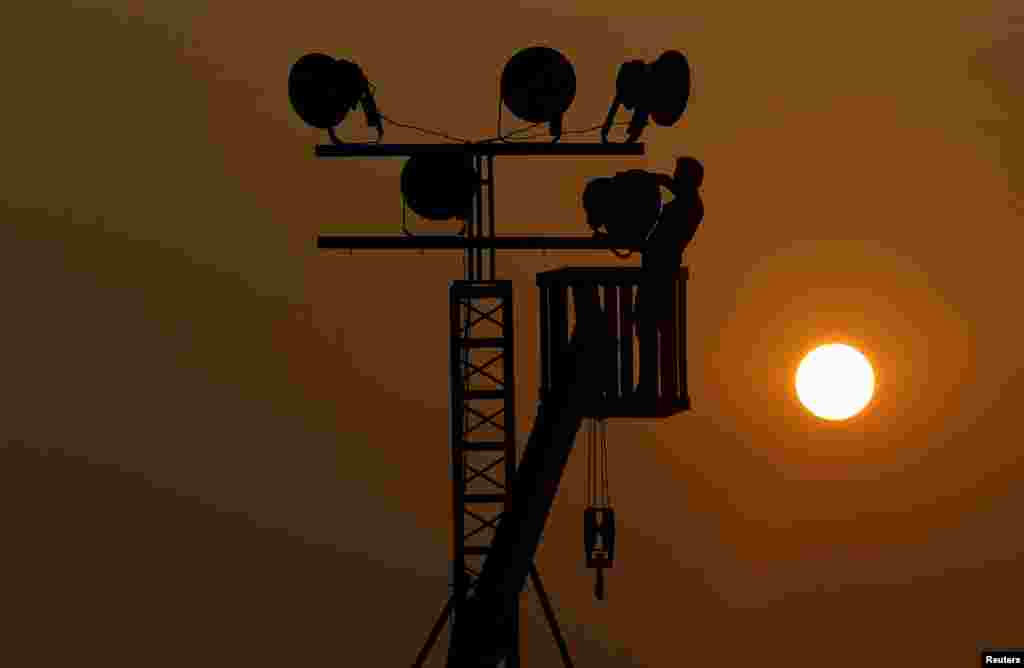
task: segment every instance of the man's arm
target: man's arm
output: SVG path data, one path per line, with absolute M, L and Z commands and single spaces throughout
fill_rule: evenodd
M 655 174 L 658 185 L 665 188 L 674 194 L 674 196 L 678 196 L 679 194 L 675 179 L 671 175 L 660 173 Z

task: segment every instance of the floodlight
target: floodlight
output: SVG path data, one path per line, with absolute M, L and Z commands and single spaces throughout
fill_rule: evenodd
M 668 50 L 652 63 L 648 64 L 638 60 L 629 61 L 620 66 L 616 81 L 616 94 L 601 132 L 602 142 L 607 142 L 607 136 L 621 103 L 628 110 L 635 110 L 628 131 L 627 143 L 634 142 L 639 138 L 650 117 L 660 126 L 673 126 L 682 116 L 686 108 L 691 89 L 691 73 L 687 58 L 680 51 Z
M 293 107 L 302 120 L 314 128 L 327 129 L 333 142 L 340 143 L 333 129 L 344 120 L 348 113 L 362 103 L 368 126 L 376 127 L 379 140 L 383 133 L 382 121 L 376 107 L 369 83 L 360 67 L 351 61 L 339 59 L 320 53 L 312 53 L 302 56 L 290 69 L 288 85 L 289 98 Z
M 573 66 L 566 57 L 556 50 L 547 47 L 535 46 L 518 51 L 507 63 L 502 73 L 500 84 L 501 96 L 504 103 L 515 116 L 524 121 L 534 123 L 549 123 L 552 136 L 557 140 L 561 137 L 563 116 L 573 102 L 576 91 L 576 79 Z
M 582 202 L 586 217 L 586 222 L 597 235 L 604 235 L 628 245 L 644 240 L 658 219 L 662 206 L 659 175 L 643 170 L 634 170 L 617 173 L 614 177 L 603 177 L 592 179 L 586 184 L 582 197 Z
M 437 221 L 454 219 L 465 220 L 469 215 L 479 182 L 479 178 L 469 154 L 453 153 L 449 154 L 414 154 L 404 165 L 400 178 L 401 190 L 405 203 L 421 217 Z

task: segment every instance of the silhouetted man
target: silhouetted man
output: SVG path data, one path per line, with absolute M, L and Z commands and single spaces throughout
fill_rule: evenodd
M 657 175 L 659 183 L 672 192 L 676 197 L 662 208 L 658 222 L 647 238 L 652 247 L 643 254 L 643 268 L 653 273 L 674 272 L 680 268 L 683 250 L 692 240 L 703 217 L 703 204 L 698 191 L 703 181 L 704 169 L 699 161 L 691 157 L 678 158 L 673 178 L 662 174 Z
M 673 323 L 675 310 L 675 287 L 684 249 L 692 240 L 703 217 L 703 204 L 699 194 L 704 172 L 702 164 L 692 157 L 678 158 L 674 176 L 658 175 L 661 183 L 674 194 L 676 198 L 663 207 L 658 222 L 647 238 L 649 249 L 643 253 L 644 286 L 641 290 L 644 311 L 638 320 L 641 352 L 639 394 L 657 395 L 656 383 L 659 357 L 665 373 L 662 377 L 662 396 L 675 397 L 677 391 L 675 369 L 677 365 Z
M 675 342 L 672 338 L 675 291 L 683 251 L 693 238 L 703 216 L 703 206 L 699 193 L 703 178 L 703 164 L 691 157 L 678 158 L 673 176 L 638 170 L 630 170 L 590 181 L 583 192 L 583 205 L 587 215 L 587 222 L 597 237 L 622 240 L 624 246 L 646 240 L 650 245 L 643 255 L 644 279 L 639 300 L 649 305 L 649 317 L 640 316 L 641 307 L 638 302 L 636 322 L 640 339 L 640 387 L 636 388 L 640 394 L 656 395 L 659 356 L 668 371 L 675 369 Z M 675 373 L 667 373 L 663 379 L 663 396 L 674 396 L 676 391 Z M 662 208 L 660 187 L 666 187 L 676 198 Z M 596 292 L 588 298 L 596 300 Z

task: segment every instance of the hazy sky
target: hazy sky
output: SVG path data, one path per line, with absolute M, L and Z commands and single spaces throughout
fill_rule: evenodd
M 696 91 L 680 125 L 646 130 L 647 156 L 637 159 L 498 159 L 498 232 L 584 233 L 579 199 L 585 180 L 633 167 L 670 172 L 676 156 L 691 154 L 704 161 L 706 218 L 690 250 L 690 385 L 695 411 L 664 421 L 610 424 L 611 487 L 621 530 L 607 602 L 595 602 L 581 549 L 582 451 L 573 457 L 537 559 L 579 666 L 696 665 L 733 650 L 777 666 L 818 666 L 810 655 L 826 651 L 835 667 L 927 659 L 930 665 L 969 666 L 979 645 L 1024 645 L 1017 603 L 1024 592 L 1019 408 L 1023 399 L 1020 294 L 1022 148 L 1024 14 L 1015 1 L 950 3 L 613 3 L 584 3 L 272 3 L 124 2 L 23 5 L 3 46 L 8 89 L 0 260 L 4 356 L 0 422 L 9 596 L 18 666 L 53 665 L 54 657 L 102 658 L 107 665 L 285 665 L 327 660 L 353 665 L 410 664 L 446 597 L 450 522 L 447 426 L 447 281 L 462 277 L 458 255 L 328 255 L 314 249 L 317 232 L 398 232 L 400 160 L 317 161 L 311 148 L 324 138 L 293 115 L 286 96 L 287 69 L 304 52 L 321 51 L 356 60 L 374 81 L 381 110 L 397 121 L 476 138 L 495 134 L 498 76 L 516 49 L 544 43 L 565 53 L 575 65 L 579 91 L 565 122 L 570 130 L 602 122 L 620 62 L 679 48 L 693 63 Z M 791 381 L 798 361 L 815 344 L 835 337 L 858 346 L 875 362 L 880 391 L 866 413 L 850 423 L 822 424 L 798 406 Z M 611 263 L 604 255 L 534 256 L 499 255 L 499 277 L 516 280 L 519 430 L 525 439 L 536 399 L 536 272 L 566 264 Z M 556 665 L 557 653 L 531 597 L 525 665 Z M 357 114 L 339 133 L 355 141 L 373 136 Z M 412 130 L 387 127 L 388 141 L 435 141 Z M 503 129 L 521 126 L 507 111 Z

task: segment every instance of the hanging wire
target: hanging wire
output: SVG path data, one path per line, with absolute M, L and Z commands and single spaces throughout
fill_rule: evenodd
M 444 138 L 461 143 L 471 143 L 470 140 L 453 136 L 442 132 L 430 130 L 416 126 L 401 123 L 393 120 L 382 113 L 380 113 L 381 118 L 396 126 L 416 130 L 428 134 Z
M 593 420 L 587 418 L 586 433 L 586 464 L 587 468 L 586 473 L 586 507 L 594 506 L 596 499 L 596 473 L 595 448 L 596 434 Z
M 586 447 L 587 461 L 586 460 L 587 467 L 584 473 L 584 505 L 585 507 L 590 505 L 590 469 L 591 465 L 590 460 L 590 424 L 588 421 L 585 425 L 586 429 L 584 432 L 584 443 Z
M 609 488 L 608 458 L 607 445 L 607 422 L 602 418 L 599 422 L 600 440 L 602 467 L 603 497 L 603 506 L 608 508 L 611 504 L 611 500 Z
M 607 447 L 607 421 L 602 418 L 587 418 L 584 430 L 586 454 L 586 472 L 585 481 L 586 507 L 607 508 L 611 505 Z
M 476 142 L 480 144 L 491 143 L 498 141 L 502 141 L 506 143 L 516 143 L 517 140 L 512 142 L 508 141 L 508 138 L 524 132 L 532 130 L 539 125 L 542 125 L 540 123 L 536 123 L 529 126 L 515 130 L 505 134 L 480 140 Z M 500 132 L 500 124 L 499 126 L 499 134 Z
M 503 136 L 501 132 L 502 104 L 500 89 L 497 102 L 498 106 L 497 112 L 497 130 L 498 136 L 494 138 L 485 141 L 497 141 L 499 140 L 510 144 L 508 137 L 538 126 L 541 123 L 536 123 L 531 126 L 513 132 Z
M 582 134 L 601 129 L 604 125 L 597 125 L 589 128 L 576 130 L 568 130 L 563 132 L 562 135 Z M 544 132 L 539 134 L 531 135 L 523 138 L 518 141 L 526 141 L 544 136 Z M 624 121 L 613 124 L 615 126 L 628 125 L 630 121 Z M 522 131 L 531 128 L 524 128 Z
M 505 134 L 501 134 L 502 100 L 499 92 L 497 122 L 498 136 L 474 141 L 445 133 L 395 121 L 378 109 L 380 117 L 392 125 L 414 130 L 460 143 L 489 143 L 497 141 L 508 143 L 514 143 L 518 141 L 527 141 L 544 136 L 545 133 L 530 135 L 515 141 L 509 141 L 510 137 L 532 130 L 543 123 L 536 123 Z M 402 217 L 400 232 L 407 237 L 413 237 L 418 236 L 408 229 L 405 203 L 403 198 L 402 203 Z M 604 125 L 596 125 L 589 128 L 577 130 L 569 130 L 562 133 L 563 135 L 582 134 L 601 129 Z M 616 249 L 611 249 L 612 254 L 621 259 L 627 259 L 632 255 L 632 251 L 623 252 Z M 455 235 L 464 236 L 468 225 L 464 222 L 462 229 Z M 377 87 L 373 84 L 368 82 L 371 94 L 376 95 Z M 626 125 L 630 121 L 622 121 L 612 125 L 617 126 Z M 373 142 L 380 143 L 379 135 Z M 332 139 L 337 140 L 331 128 Z M 436 236 L 448 236 L 446 233 Z
M 362 140 L 343 140 L 338 137 L 334 128 L 332 127 L 327 128 L 328 134 L 333 144 L 344 144 L 349 143 L 360 144 L 379 143 L 379 138 L 369 138 Z
M 590 488 L 588 494 L 588 506 L 596 506 L 598 502 L 598 460 L 596 423 L 593 419 L 588 419 L 588 427 L 589 437 L 588 442 L 590 453 L 588 460 L 590 465 Z
M 501 141 L 507 143 L 511 143 L 508 138 L 526 131 L 533 129 L 542 124 L 539 122 L 504 135 L 502 134 L 501 129 L 502 109 L 503 111 L 502 99 L 500 91 L 500 83 L 499 86 L 499 93 L 497 99 L 497 137 L 491 138 L 480 143 L 495 141 Z
M 542 121 L 523 128 L 510 132 L 506 134 L 502 134 L 501 127 L 502 114 L 503 108 L 501 95 L 499 90 L 497 101 L 497 136 L 485 139 L 479 140 L 475 143 L 488 143 L 496 141 L 501 141 L 507 143 L 514 143 L 514 141 L 509 141 L 510 137 L 533 129 L 544 123 Z M 602 128 L 603 124 L 582 130 L 576 130 L 564 131 L 562 135 L 571 134 L 580 134 L 597 130 Z M 541 137 L 544 133 L 533 135 L 515 141 L 524 141 Z M 616 126 L 629 124 L 629 121 L 624 121 L 613 124 Z
M 599 483 L 599 478 L 600 472 L 599 465 L 598 438 L 597 423 L 595 419 L 590 420 L 592 464 L 592 476 L 591 505 L 596 505 L 600 502 L 598 497 L 600 488 Z
M 536 123 L 505 134 L 501 134 L 502 98 L 498 93 L 497 136 L 474 141 L 445 133 L 395 121 L 386 115 L 378 108 L 378 115 L 392 125 L 409 129 L 461 143 L 489 143 L 497 141 L 502 141 L 506 143 L 513 143 L 517 141 L 526 141 L 544 136 L 545 133 L 532 135 L 513 141 L 509 141 L 510 137 L 532 130 L 543 123 Z M 582 134 L 603 128 L 603 124 L 584 129 L 563 131 L 562 135 Z M 373 83 L 367 82 L 370 89 L 370 93 L 376 97 L 377 88 Z M 617 126 L 628 125 L 631 121 L 621 121 L 613 124 L 613 127 Z M 373 143 L 380 143 L 379 136 Z

